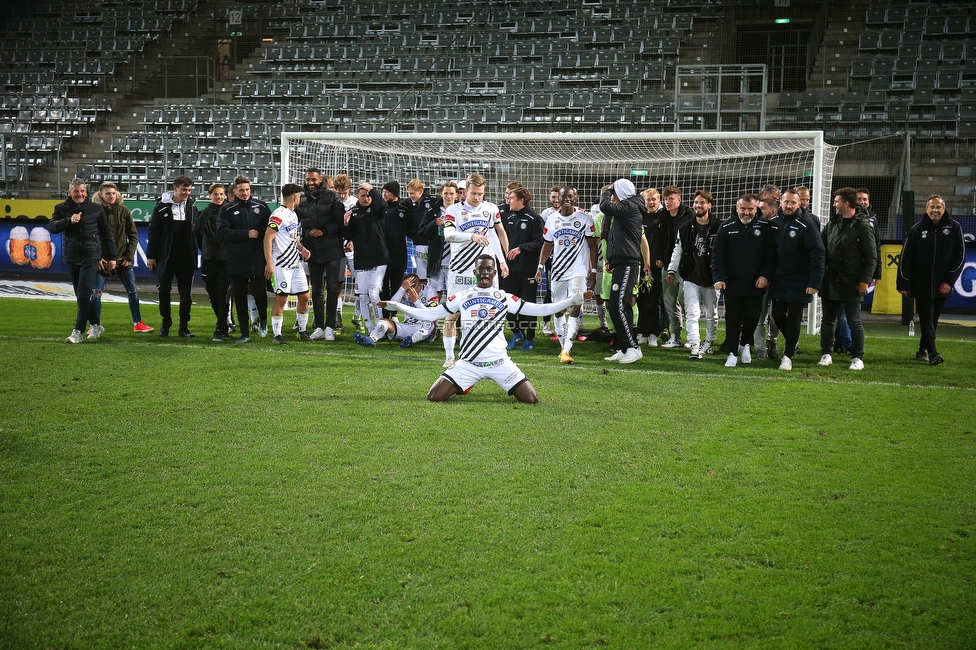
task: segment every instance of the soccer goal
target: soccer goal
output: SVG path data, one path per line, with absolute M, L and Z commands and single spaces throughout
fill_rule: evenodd
M 487 200 L 501 204 L 506 185 L 517 180 L 533 194 L 532 204 L 540 213 L 548 204 L 548 190 L 554 185 L 572 184 L 579 189 L 580 206 L 587 209 L 598 200 L 601 187 L 619 178 L 630 178 L 639 190 L 675 185 L 682 190 L 683 200 L 690 203 L 695 190 L 706 189 L 714 196 L 713 211 L 720 216 L 732 215 L 737 198 L 745 193 L 756 193 L 768 182 L 785 189 L 805 185 L 811 190 L 811 208 L 824 222 L 831 209 L 831 176 L 837 148 L 824 142 L 821 131 L 799 132 L 770 131 L 762 132 L 697 132 L 580 134 L 576 133 L 527 133 L 411 134 L 282 132 L 281 167 L 283 182 L 303 183 L 305 169 L 315 167 L 330 175 L 348 173 L 355 186 L 364 181 L 380 187 L 389 180 L 398 180 L 403 188 L 410 179 L 421 179 L 434 193 L 445 181 L 462 179 L 475 172 L 488 179 Z M 815 302 L 808 318 L 808 332 L 814 333 L 819 324 Z

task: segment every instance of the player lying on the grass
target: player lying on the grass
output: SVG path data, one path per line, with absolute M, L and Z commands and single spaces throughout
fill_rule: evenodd
M 416 343 L 431 340 L 436 336 L 436 322 L 431 320 L 421 320 L 408 315 L 402 322 L 387 318 L 380 319 L 368 335 L 355 333 L 353 337 L 356 343 L 366 346 L 374 346 L 384 335 L 388 340 L 401 340 L 400 347 L 409 347 Z M 408 274 L 404 279 L 399 290 L 392 296 L 391 301 L 413 307 L 437 306 L 438 302 L 437 290 L 428 284 L 422 284 L 418 274 Z
M 492 255 L 478 256 L 475 271 L 477 285 L 469 289 L 463 289 L 449 298 L 446 303 L 434 307 L 422 308 L 412 307 L 392 301 L 380 303 L 380 307 L 400 311 L 419 320 L 435 320 L 459 313 L 463 327 L 459 361 L 436 380 L 426 396 L 429 401 L 445 401 L 457 393 L 466 393 L 479 379 L 490 378 L 523 403 L 538 403 L 538 396 L 534 388 L 521 371 L 508 356 L 504 329 L 508 313 L 543 316 L 561 311 L 591 298 L 593 292 L 579 293 L 557 302 L 541 304 L 527 303 L 509 293 L 493 287 L 496 274 L 496 261 Z
M 308 281 L 300 262 L 309 258 L 311 252 L 298 241 L 299 219 L 294 210 L 299 205 L 302 189 L 298 184 L 285 184 L 282 189 L 282 204 L 271 214 L 264 240 L 264 250 L 266 262 L 265 277 L 272 282 L 275 297 L 271 320 L 275 344 L 281 345 L 285 343 L 282 333 L 283 311 L 289 295 L 297 296 L 298 337 L 303 341 L 312 341 L 307 331 L 309 292 Z

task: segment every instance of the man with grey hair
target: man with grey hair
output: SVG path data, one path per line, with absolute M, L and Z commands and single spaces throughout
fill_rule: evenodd
M 99 315 L 91 310 L 91 298 L 96 274 L 100 271 L 108 272 L 115 268 L 118 254 L 114 239 L 110 231 L 107 217 L 102 207 L 89 200 L 85 181 L 76 178 L 69 182 L 69 199 L 55 206 L 52 218 L 45 226 L 51 234 L 63 233 L 62 256 L 68 267 L 77 302 L 77 311 L 75 325 L 66 342 L 78 344 L 83 341 L 83 333 L 87 323 L 91 322 L 92 330 L 96 334 L 90 338 L 98 338 L 104 330 L 99 321 Z

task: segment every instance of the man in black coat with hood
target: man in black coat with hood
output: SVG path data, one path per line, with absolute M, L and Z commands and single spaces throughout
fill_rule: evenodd
M 635 284 L 639 276 L 642 262 L 647 269 L 650 259 L 644 259 L 644 252 L 650 253 L 643 235 L 643 215 L 646 210 L 643 199 L 637 192 L 631 180 L 620 178 L 601 193 L 600 208 L 604 215 L 602 232 L 607 240 L 606 271 L 612 273 L 612 287 L 608 303 L 610 317 L 614 327 L 617 353 L 605 359 L 625 364 L 634 363 L 642 357 L 634 328 L 632 297 Z

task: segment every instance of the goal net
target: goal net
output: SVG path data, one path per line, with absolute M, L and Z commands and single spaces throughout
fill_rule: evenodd
M 445 181 L 462 179 L 472 173 L 481 173 L 488 181 L 486 200 L 501 204 L 507 184 L 517 180 L 533 194 L 532 206 L 540 213 L 548 204 L 548 193 L 551 186 L 571 184 L 579 190 L 579 206 L 586 210 L 599 199 L 600 188 L 619 178 L 630 178 L 639 190 L 675 185 L 681 189 L 684 202 L 690 203 L 695 190 L 709 190 L 714 197 L 713 212 L 723 218 L 732 214 L 737 199 L 744 193 L 757 193 L 767 182 L 784 189 L 803 185 L 811 189 L 811 210 L 825 221 L 830 212 L 832 170 L 837 148 L 824 142 L 822 132 L 775 132 L 629 133 L 585 134 L 560 133 L 434 134 L 282 133 L 281 164 L 283 182 L 303 183 L 305 169 L 315 167 L 330 175 L 348 173 L 355 186 L 364 181 L 379 186 L 396 179 L 403 188 L 412 179 L 420 179 L 434 193 Z M 819 325 L 811 313 L 808 332 Z

